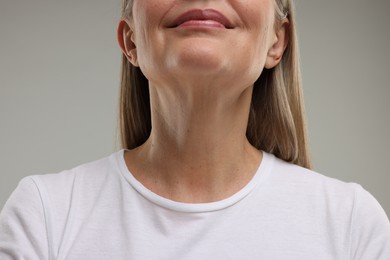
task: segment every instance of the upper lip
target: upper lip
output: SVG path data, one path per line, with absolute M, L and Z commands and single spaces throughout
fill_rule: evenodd
M 234 28 L 231 22 L 221 13 L 213 9 L 193 9 L 182 14 L 173 21 L 169 28 L 173 28 L 177 27 L 183 23 L 193 20 L 212 20 L 220 23 L 226 27 L 224 28 L 230 29 Z

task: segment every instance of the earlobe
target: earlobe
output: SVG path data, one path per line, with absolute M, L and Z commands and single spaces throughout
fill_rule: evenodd
M 269 69 L 273 68 L 279 64 L 288 45 L 289 39 L 289 21 L 286 19 L 283 23 L 279 29 L 275 34 L 275 39 L 271 47 L 268 52 L 265 65 L 265 68 Z
M 119 23 L 117 32 L 118 42 L 123 53 L 127 58 L 130 63 L 134 66 L 138 67 L 139 65 L 138 64 L 137 51 L 135 43 L 133 30 L 131 28 L 128 21 L 124 19 L 122 19 Z

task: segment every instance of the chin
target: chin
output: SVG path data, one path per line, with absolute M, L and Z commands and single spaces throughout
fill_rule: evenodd
M 168 59 L 168 64 L 171 69 L 176 69 L 180 71 L 192 74 L 214 74 L 226 70 L 230 63 L 228 58 L 229 58 L 220 46 L 214 46 L 211 44 L 208 45 L 203 43 L 204 44 L 193 44 L 185 46 L 181 48 L 177 48 L 174 52 L 170 54 Z

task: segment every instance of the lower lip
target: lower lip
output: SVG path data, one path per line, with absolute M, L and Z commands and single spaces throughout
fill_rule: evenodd
M 199 28 L 219 28 L 226 29 L 224 25 L 216 21 L 212 20 L 191 20 L 183 23 L 178 26 L 180 28 L 186 27 Z

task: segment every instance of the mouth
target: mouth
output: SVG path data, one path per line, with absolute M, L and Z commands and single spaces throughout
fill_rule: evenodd
M 202 26 L 211 27 L 216 27 L 228 29 L 234 29 L 234 26 L 232 24 L 224 15 L 217 11 L 212 9 L 205 9 L 203 10 L 199 9 L 195 9 L 184 13 L 174 20 L 173 23 L 168 26 L 168 28 L 188 27 L 199 26 L 204 27 Z

